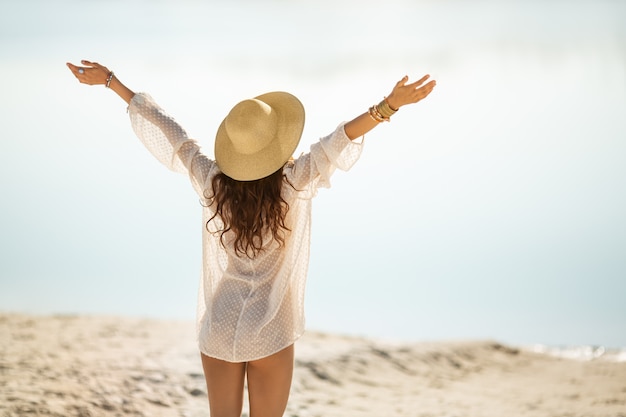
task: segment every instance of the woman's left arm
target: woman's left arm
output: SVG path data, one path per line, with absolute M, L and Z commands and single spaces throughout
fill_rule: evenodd
M 391 112 L 395 112 L 401 107 L 409 104 L 416 103 L 425 98 L 431 93 L 436 84 L 434 80 L 424 84 L 428 79 L 430 75 L 426 75 L 414 83 L 406 84 L 408 76 L 403 77 L 400 81 L 397 82 L 389 96 L 385 98 L 386 104 Z M 344 125 L 345 132 L 349 139 L 353 140 L 363 136 L 379 124 L 384 118 L 378 117 L 383 115 L 379 114 L 377 109 L 375 108 L 358 116 L 354 119 Z
M 195 140 L 189 138 L 185 130 L 148 95 L 141 93 L 136 94 L 120 82 L 108 68 L 95 62 L 81 60 L 82 66 L 77 66 L 67 62 L 67 66 L 82 84 L 93 85 L 105 85 L 116 93 L 129 105 L 128 111 L 134 132 L 147 148 L 160 162 L 173 171 L 189 174 L 194 188 L 202 197 L 205 182 L 214 167 L 214 162 L 203 154 Z

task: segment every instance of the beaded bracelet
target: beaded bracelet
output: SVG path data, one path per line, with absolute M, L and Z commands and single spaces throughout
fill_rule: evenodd
M 382 115 L 377 108 L 377 106 L 371 106 L 368 111 L 369 114 L 371 118 L 375 121 L 379 123 L 385 121 L 389 121 L 389 118 L 386 118 L 382 116 Z
M 112 70 L 108 75 L 108 76 L 106 80 L 105 86 L 106 88 L 110 88 L 110 84 L 113 78 L 114 74 L 114 73 Z

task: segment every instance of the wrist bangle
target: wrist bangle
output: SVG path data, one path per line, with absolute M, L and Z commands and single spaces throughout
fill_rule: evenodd
M 396 112 L 400 109 L 398 108 L 394 108 L 389 104 L 388 99 L 387 97 L 384 97 L 384 100 L 389 107 L 392 111 Z
M 389 120 L 391 116 L 395 114 L 397 111 L 397 109 L 393 109 L 389 104 L 386 98 L 380 102 L 376 107 L 379 113 L 384 119 Z
M 368 112 L 370 117 L 375 121 L 379 123 L 385 121 L 389 121 L 389 118 L 382 115 L 377 107 L 377 106 L 374 105 L 369 108 Z
M 114 74 L 113 70 L 112 72 L 111 70 L 107 77 L 105 85 L 106 88 L 110 88 L 110 84 L 113 78 Z
M 374 108 L 373 106 L 368 109 L 368 111 L 369 115 L 372 120 L 378 123 L 379 123 L 383 120 L 381 120 L 374 114 Z

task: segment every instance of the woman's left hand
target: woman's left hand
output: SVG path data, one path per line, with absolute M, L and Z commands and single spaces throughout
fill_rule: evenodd
M 105 84 L 111 72 L 106 67 L 95 62 L 92 62 L 85 60 L 80 61 L 84 66 L 77 66 L 67 62 L 67 65 L 79 82 L 84 84 L 93 85 Z

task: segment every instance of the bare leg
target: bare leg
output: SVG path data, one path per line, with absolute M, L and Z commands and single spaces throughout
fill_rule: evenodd
M 211 417 L 240 417 L 242 412 L 243 402 L 244 383 L 246 370 L 246 363 L 233 363 L 220 360 L 206 356 L 201 354 L 202 361 L 207 387 Z
M 294 364 L 294 346 L 292 345 L 268 357 L 248 363 L 247 371 L 248 387 L 250 407 L 250 417 L 282 417 L 287 405 L 292 379 Z

